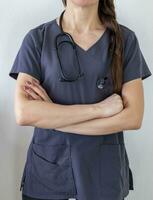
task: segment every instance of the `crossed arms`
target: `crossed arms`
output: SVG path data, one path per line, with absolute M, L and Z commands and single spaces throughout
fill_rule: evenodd
M 24 126 L 32 126 L 49 129 L 56 129 L 62 131 L 70 132 L 75 134 L 92 135 L 98 135 L 111 134 L 120 131 L 124 130 L 128 130 L 139 129 L 142 123 L 144 110 L 144 101 L 143 86 L 141 78 L 136 79 L 123 84 L 121 96 L 114 94 L 106 99 L 98 103 L 92 104 L 86 104 L 64 105 L 53 103 L 51 99 L 48 96 L 46 92 L 35 78 L 28 74 L 23 73 L 19 73 L 16 86 L 15 95 L 15 115 L 17 124 Z M 28 81 L 32 83 L 34 79 L 38 83 L 27 85 L 26 82 Z M 28 89 L 25 89 L 25 84 Z

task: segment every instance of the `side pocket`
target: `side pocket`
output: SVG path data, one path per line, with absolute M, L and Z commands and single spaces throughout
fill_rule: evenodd
M 100 146 L 100 164 L 101 174 L 100 172 L 101 180 L 101 190 L 102 194 L 105 198 L 106 199 L 111 199 L 112 197 L 117 199 L 119 194 L 122 190 L 122 178 L 121 174 L 122 166 L 120 154 L 121 145 L 119 144 L 103 144 L 101 145 Z
M 66 144 L 58 144 L 52 145 L 38 144 L 33 142 L 32 145 L 32 149 L 31 170 L 31 175 L 33 178 L 33 189 L 36 188 L 38 183 L 41 184 L 41 190 L 44 194 L 46 190 L 47 191 L 52 194 L 75 194 L 76 192 L 73 175 L 71 167 L 70 152 L 70 146 Z

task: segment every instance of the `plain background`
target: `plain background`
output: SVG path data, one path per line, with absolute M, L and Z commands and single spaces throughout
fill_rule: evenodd
M 46 1 L 36 0 L 18 0 L 10 1 L 6 0 L 4 1 L 0 1 L 0 92 L 0 162 L 0 198 L 4 200 L 21 200 L 21 195 L 19 188 L 20 180 L 25 162 L 27 149 L 31 139 L 33 131 L 33 127 L 25 127 L 16 125 L 13 106 L 14 106 L 14 93 L 16 81 L 9 77 L 8 74 L 24 36 L 30 29 L 40 24 L 51 20 L 59 15 L 63 9 L 62 1 L 44 0 Z M 153 184 L 153 175 L 152 171 L 153 167 L 153 129 L 152 125 L 153 121 L 153 108 L 151 102 L 153 102 L 153 79 L 152 76 L 144 81 L 145 103 L 145 110 L 143 124 L 140 130 L 126 131 L 124 135 L 130 162 L 131 168 L 133 172 L 135 190 L 130 192 L 126 200 L 136 200 L 153 199 L 153 192 L 152 188 Z M 153 72 L 153 23 L 152 24 L 153 14 L 152 10 L 153 4 L 152 0 L 142 1 L 144 0 L 138 0 L 120 1 L 118 0 L 115 2 L 118 21 L 133 30 L 136 34 L 139 40 L 140 46 L 150 70 Z

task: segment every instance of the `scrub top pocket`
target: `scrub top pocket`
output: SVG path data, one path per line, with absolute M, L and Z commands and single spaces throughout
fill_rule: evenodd
M 126 151 L 124 145 L 125 144 L 100 144 L 100 170 L 101 170 L 100 174 L 101 178 L 100 177 L 101 183 L 101 192 L 104 199 L 111 199 L 113 196 L 113 199 L 121 199 L 126 196 L 129 190 L 129 163 L 127 158 L 126 157 Z
M 42 144 L 38 144 L 34 142 L 32 143 L 31 160 L 31 175 L 34 179 L 32 180 L 36 180 L 33 186 L 33 188 L 37 189 L 37 182 L 38 182 L 45 188 L 44 192 L 44 194 L 46 189 L 50 191 L 50 193 L 55 194 L 73 194 L 76 192 L 75 189 L 73 177 L 73 173 L 71 165 L 70 154 L 70 145 L 64 144 L 48 145 Z

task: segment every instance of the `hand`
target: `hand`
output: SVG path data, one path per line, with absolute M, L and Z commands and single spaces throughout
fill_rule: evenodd
M 52 102 L 52 101 L 48 95 L 43 87 L 37 82 L 36 82 L 33 78 L 31 83 L 31 81 L 27 81 L 25 82 L 25 86 L 23 87 L 26 92 L 28 99 L 33 100 L 39 100 L 43 101 Z
M 109 117 L 114 115 L 122 111 L 123 109 L 123 102 L 121 96 L 115 93 L 113 94 L 102 101 L 97 103 L 96 102 L 96 106 L 98 106 L 100 108 L 101 112 L 101 117 Z

